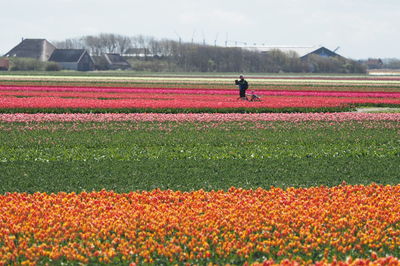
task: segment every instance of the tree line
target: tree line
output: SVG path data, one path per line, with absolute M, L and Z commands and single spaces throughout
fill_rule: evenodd
M 153 37 L 139 35 L 131 37 L 110 33 L 104 33 L 97 35 L 90 35 L 54 42 L 57 48 L 87 49 L 93 57 L 99 70 L 108 68 L 101 56 L 106 53 L 117 53 L 125 56 L 132 65 L 135 70 L 150 71 L 189 72 L 242 72 L 249 73 L 253 72 L 264 73 L 286 73 L 290 72 L 299 73 L 315 72 L 320 73 L 364 73 L 367 68 L 358 62 L 341 57 L 333 57 L 327 58 L 314 55 L 309 56 L 305 59 L 301 59 L 295 52 L 285 53 L 279 50 L 273 50 L 267 53 L 262 53 L 235 47 L 224 47 L 193 43 L 189 43 L 167 39 L 158 40 Z

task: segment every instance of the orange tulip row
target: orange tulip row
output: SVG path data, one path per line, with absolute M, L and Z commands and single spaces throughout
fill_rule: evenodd
M 305 264 L 319 266 L 369 266 L 386 265 L 390 265 L 395 266 L 400 265 L 400 260 L 392 256 L 389 256 L 384 258 L 379 258 L 375 257 L 374 259 L 353 259 L 350 257 L 343 261 L 338 261 L 335 259 L 330 262 L 326 260 L 318 261 L 320 262 L 312 263 L 311 261 L 305 262 Z M 274 266 L 276 265 L 295 266 L 303 265 L 300 262 L 286 259 L 278 263 L 271 260 L 265 261 L 261 263 L 256 263 L 250 264 L 253 266 Z M 248 265 L 246 262 L 244 265 Z
M 9 263 L 30 264 L 51 262 L 112 263 L 209 263 L 235 263 L 273 261 L 281 262 L 285 259 L 300 263 L 324 261 L 343 260 L 348 257 L 375 259 L 386 256 L 400 257 L 400 185 L 342 185 L 335 187 L 289 188 L 285 190 L 278 188 L 248 190 L 232 188 L 228 191 L 194 191 L 190 192 L 154 190 L 121 194 L 110 191 L 47 194 L 8 193 L 0 196 L 0 265 Z

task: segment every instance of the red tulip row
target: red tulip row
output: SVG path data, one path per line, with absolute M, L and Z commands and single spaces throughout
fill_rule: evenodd
M 237 96 L 231 94 L 237 92 L 230 90 L 225 91 L 211 90 L 179 90 L 159 89 L 155 90 L 143 89 L 122 89 L 118 92 L 112 93 L 105 91 L 106 89 L 97 88 L 95 91 L 85 92 L 85 88 L 75 88 L 75 92 L 58 92 L 57 88 L 47 87 L 40 88 L 40 92 L 37 91 L 38 88 L 22 87 L 17 90 L 12 91 L 8 90 L 2 90 L 0 97 L 0 108 L 4 109 L 15 108 L 103 108 L 111 109 L 116 108 L 146 108 L 155 109 L 170 108 L 174 109 L 187 108 L 211 108 L 215 109 L 228 108 L 312 108 L 335 107 L 345 106 L 355 104 L 381 104 L 400 105 L 400 94 L 392 93 L 373 93 L 375 97 L 362 97 L 363 93 L 358 93 L 356 97 L 341 97 L 344 95 L 339 92 L 330 96 L 324 95 L 319 97 L 317 92 L 310 93 L 306 92 L 291 91 L 281 92 L 288 95 L 274 96 L 264 96 L 260 102 L 251 102 L 239 100 Z M 267 93 L 280 93 L 276 92 L 264 92 Z

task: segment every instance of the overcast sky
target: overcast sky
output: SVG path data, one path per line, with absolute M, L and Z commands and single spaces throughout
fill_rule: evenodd
M 71 38 L 102 33 L 114 33 L 130 36 L 141 34 L 159 39 L 165 38 L 178 40 L 178 36 L 187 42 L 193 41 L 202 43 L 204 39 L 209 44 L 225 45 L 225 41 L 230 40 L 229 44 L 242 43 L 272 46 L 276 45 L 303 46 L 321 45 L 333 50 L 339 46 L 338 54 L 355 59 L 361 59 L 370 57 L 391 58 L 400 58 L 400 0 L 394 0 L 235 0 L 141 0 L 0 0 L 0 54 L 6 53 L 24 38 L 44 38 L 50 41 L 59 41 Z

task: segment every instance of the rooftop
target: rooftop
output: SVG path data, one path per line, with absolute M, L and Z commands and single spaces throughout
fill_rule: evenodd
M 78 62 L 81 57 L 85 51 L 84 49 L 56 49 L 51 56 L 49 60 L 49 61 L 62 62 Z
M 306 55 L 322 47 L 323 46 L 248 46 L 243 48 L 253 51 L 266 52 L 268 52 L 274 50 L 280 50 L 280 51 L 288 53 L 289 52 L 293 52 L 297 53 L 299 57 L 305 56 Z

